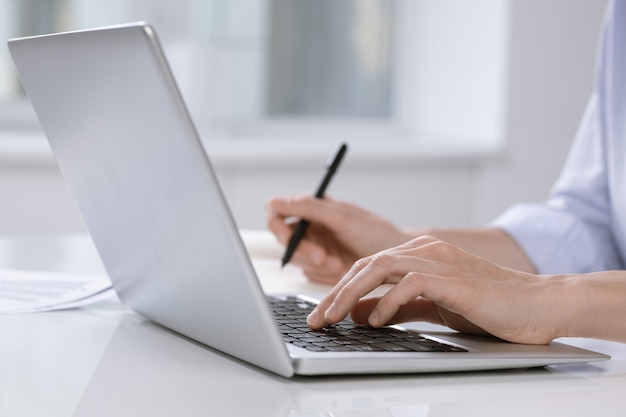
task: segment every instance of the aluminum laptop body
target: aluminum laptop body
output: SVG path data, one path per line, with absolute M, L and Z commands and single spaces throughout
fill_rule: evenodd
M 130 308 L 160 325 L 234 357 L 283 376 L 335 374 L 431 372 L 533 367 L 553 364 L 605 360 L 608 356 L 557 343 L 546 346 L 526 346 L 448 332 L 432 336 L 464 347 L 468 352 L 442 353 L 312 352 L 284 343 L 204 149 L 184 104 L 154 30 L 150 25 L 140 22 L 127 25 L 9 40 L 9 47 L 23 86 L 33 105 L 60 168 L 74 196 L 113 285 L 122 301 Z

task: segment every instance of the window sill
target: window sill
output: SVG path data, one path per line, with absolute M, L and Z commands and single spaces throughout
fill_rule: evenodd
M 410 138 L 398 136 L 383 138 L 361 138 L 352 141 L 347 140 L 350 146 L 350 165 L 371 167 L 400 166 L 464 166 L 473 165 L 499 157 L 503 150 L 503 146 L 483 145 L 470 141 L 463 143 L 457 140 L 442 138 Z M 319 166 L 320 160 L 325 161 L 342 140 L 340 138 L 318 139 L 307 141 L 299 141 L 280 138 L 247 136 L 238 138 L 212 138 L 202 140 L 214 166 L 218 168 L 258 168 Z M 0 167 L 52 167 L 56 165 L 50 148 L 42 133 L 27 131 L 0 131 Z

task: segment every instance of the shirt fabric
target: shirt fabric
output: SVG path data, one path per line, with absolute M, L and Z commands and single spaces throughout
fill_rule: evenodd
M 604 270 L 625 269 L 626 251 L 626 0 L 616 0 L 609 4 L 604 24 L 597 63 L 594 90 L 588 104 L 572 147 L 560 176 L 553 187 L 549 200 L 542 204 L 526 204 L 514 206 L 495 220 L 491 225 L 509 233 L 523 249 L 540 274 L 564 273 L 582 273 Z

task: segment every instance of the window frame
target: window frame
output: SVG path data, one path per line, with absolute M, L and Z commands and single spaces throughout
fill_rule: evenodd
M 267 149 L 261 155 L 281 150 L 285 153 L 294 154 L 320 150 L 324 152 L 338 142 L 347 140 L 358 144 L 365 154 L 390 155 L 390 156 L 423 154 L 450 155 L 457 157 L 464 154 L 472 157 L 499 152 L 503 145 L 503 119 L 505 108 L 506 54 L 507 30 L 509 4 L 498 0 L 476 0 L 467 9 L 479 13 L 500 4 L 488 17 L 499 21 L 491 25 L 491 33 L 485 33 L 483 37 L 501 36 L 500 41 L 489 45 L 490 49 L 482 54 L 495 53 L 496 57 L 486 62 L 492 73 L 497 73 L 496 86 L 491 93 L 491 102 L 485 106 L 491 113 L 485 116 L 481 126 L 463 137 L 458 131 L 424 125 L 416 111 L 428 98 L 420 97 L 416 90 L 425 81 L 420 79 L 420 60 L 429 59 L 424 53 L 433 55 L 433 50 L 416 49 L 414 40 L 424 35 L 416 26 L 413 17 L 425 8 L 440 14 L 439 18 L 445 17 L 446 8 L 455 8 L 459 4 L 451 0 L 444 0 L 429 2 L 416 2 L 409 0 L 396 0 L 396 26 L 394 37 L 391 116 L 388 120 L 327 120 L 315 119 L 297 120 L 276 118 L 227 127 L 224 131 L 207 132 L 202 126 L 202 120 L 197 123 L 199 131 L 207 147 L 229 159 L 236 159 L 236 151 L 244 148 L 255 149 Z M 0 149 L 9 143 L 15 146 L 16 141 L 3 140 L 17 131 L 24 133 L 29 137 L 44 137 L 28 100 L 24 98 L 0 103 Z M 47 149 L 47 145 L 43 144 L 34 148 Z M 464 97 L 465 101 L 470 102 L 473 97 Z M 451 61 L 446 65 L 456 65 Z

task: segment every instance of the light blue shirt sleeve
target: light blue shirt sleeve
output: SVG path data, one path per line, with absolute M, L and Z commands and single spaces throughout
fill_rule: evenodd
M 600 141 L 596 139 L 598 132 L 596 120 L 597 104 L 593 97 L 590 102 L 577 137 L 560 178 L 554 187 L 551 197 L 546 203 L 517 205 L 505 212 L 493 222 L 492 226 L 502 229 L 511 235 L 522 248 L 540 273 L 581 273 L 622 267 L 621 259 L 613 242 L 610 219 L 610 209 L 605 178 L 604 152 Z
M 626 157 L 623 152 L 626 132 L 623 128 L 624 124 L 615 121 L 626 119 L 626 113 L 615 114 L 616 104 L 623 103 L 626 92 L 623 88 L 616 90 L 613 75 L 624 78 L 622 68 L 614 68 L 616 60 L 622 65 L 624 61 L 624 24 L 622 16 L 626 10 L 623 2 L 618 2 L 620 13 L 610 13 L 606 23 L 598 69 L 597 87 L 588 104 L 579 129 L 566 163 L 548 201 L 542 204 L 515 205 L 490 224 L 509 233 L 523 249 L 538 271 L 543 274 L 562 273 L 580 273 L 624 268 L 625 216 L 621 203 L 626 195 L 624 168 Z M 620 37 L 619 48 L 615 48 L 616 33 Z

